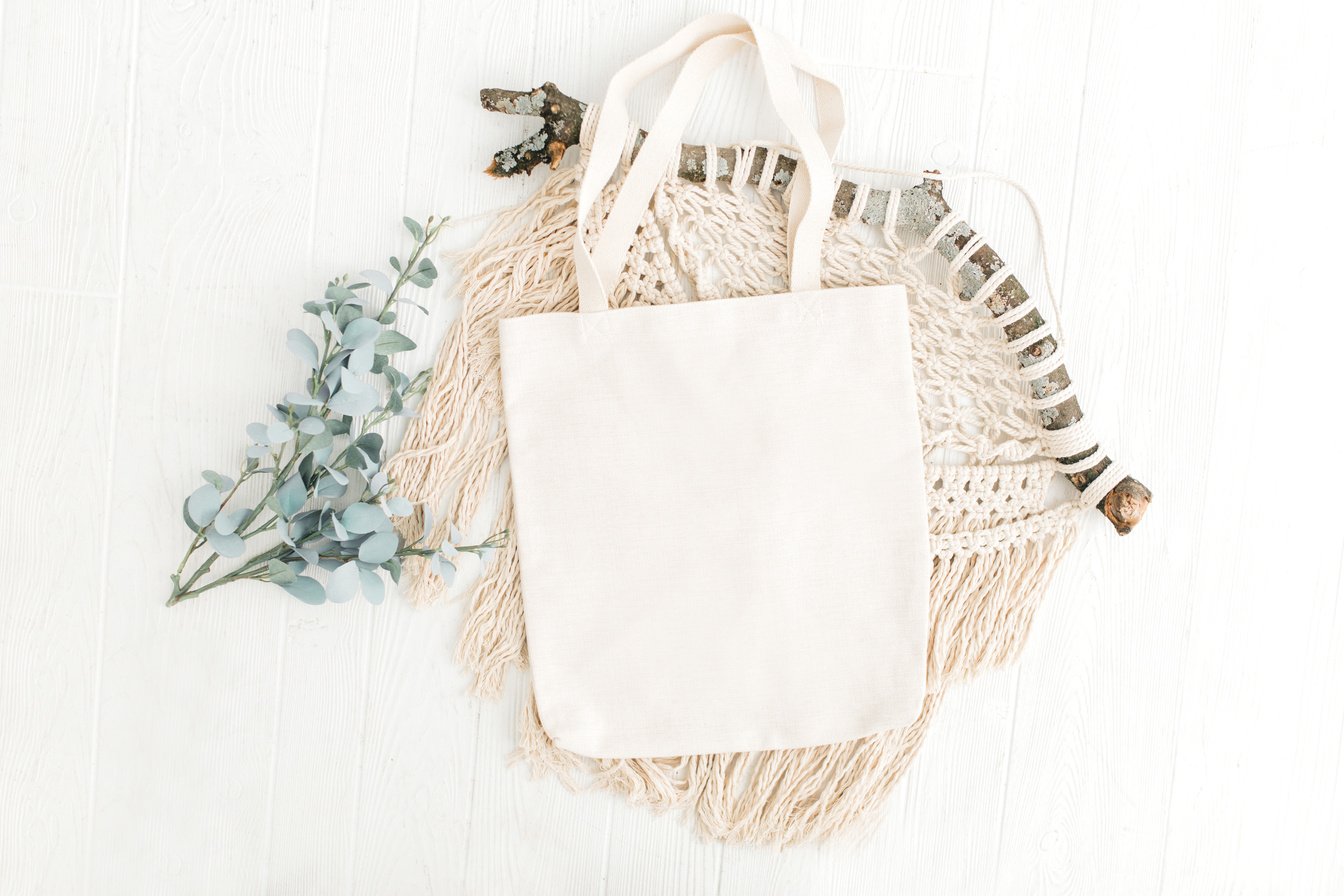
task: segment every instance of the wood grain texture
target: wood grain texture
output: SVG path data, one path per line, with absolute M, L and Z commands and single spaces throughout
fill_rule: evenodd
M 1163 497 L 1134 535 L 1118 543 L 1100 517 L 1090 520 L 1043 608 L 1022 663 L 952 692 L 882 823 L 864 839 L 782 852 L 702 843 L 676 816 L 654 816 L 601 793 L 573 794 L 508 762 L 524 681 L 515 677 L 501 702 L 476 700 L 451 657 L 462 605 L 306 608 L 263 586 L 241 586 L 165 611 L 166 576 L 186 544 L 178 508 L 200 469 L 233 467 L 244 428 L 296 374 L 281 337 L 330 275 L 369 266 L 402 247 L 399 215 L 480 214 L 522 198 L 537 184 L 489 179 L 479 169 L 530 124 L 477 109 L 479 87 L 556 80 L 595 98 L 618 65 L 715 3 L 586 2 L 486 8 L 403 0 L 378 4 L 152 0 L 56 4 L 3 0 L 0 11 L 0 287 L 8 322 L 0 485 L 0 893 L 876 894 L 1039 894 L 1333 893 L 1344 890 L 1344 527 L 1331 510 L 1344 496 L 1339 478 L 1298 473 L 1296 441 L 1330 450 L 1344 306 L 1329 297 L 1328 249 L 1337 238 L 1342 96 L 1330 37 L 1307 0 L 898 3 L 728 2 L 806 45 L 843 87 L 854 113 L 840 152 L 845 161 L 912 168 L 997 169 L 1027 183 L 1045 211 L 1074 375 L 1099 429 Z M 1042 297 L 1035 236 L 1020 198 L 995 184 L 957 182 L 949 195 Z M 698 140 L 785 136 L 745 59 L 720 75 L 690 128 Z M 409 324 L 423 364 L 457 308 L 449 282 L 433 297 L 434 317 Z M 648 119 L 669 77 L 636 95 L 634 115 Z M 465 246 L 481 231 L 478 224 L 448 233 L 444 248 Z

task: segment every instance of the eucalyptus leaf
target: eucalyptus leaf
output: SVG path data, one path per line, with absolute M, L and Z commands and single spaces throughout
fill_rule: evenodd
M 305 435 L 314 436 L 327 432 L 325 421 L 318 417 L 307 417 L 300 421 L 298 427 L 299 431 Z
M 270 559 L 267 564 L 269 581 L 278 585 L 289 585 L 295 583 L 298 577 L 292 569 L 286 564 L 277 559 Z
M 363 318 L 363 313 L 361 308 L 353 304 L 347 304 L 339 307 L 335 314 L 335 320 L 337 324 L 337 329 L 341 331 L 345 330 L 347 326 L 355 320 Z
M 381 354 L 388 355 L 404 351 L 408 351 L 416 348 L 417 344 L 405 335 L 395 330 L 384 330 L 377 338 L 374 344 L 375 351 Z
M 234 533 L 251 511 L 245 507 L 235 510 L 222 512 L 217 515 L 213 524 L 214 529 L 223 535 L 229 535 Z
M 359 575 L 363 593 L 365 598 L 370 604 L 377 605 L 383 602 L 385 594 L 385 584 L 381 576 L 377 572 L 360 567 Z
M 403 217 L 403 223 L 407 229 L 417 242 L 422 242 L 424 239 L 424 232 L 420 224 L 410 217 Z
M 314 492 L 318 497 L 327 498 L 339 498 L 345 494 L 347 486 L 328 474 L 323 474 L 316 482 L 314 488 Z
M 371 387 L 361 383 L 362 389 L 343 386 L 341 390 L 335 393 L 328 402 L 328 406 L 331 410 L 344 416 L 358 417 L 366 415 L 378 406 L 378 397 Z
M 267 429 L 268 438 L 271 444 L 283 444 L 289 441 L 293 436 L 293 430 L 285 423 L 277 422 L 270 425 Z
M 327 586 L 327 596 L 333 603 L 341 603 L 349 601 L 355 594 L 359 588 L 360 581 L 358 564 L 352 561 L 343 564 L 330 573 Z
M 241 537 L 234 533 L 225 534 L 218 531 L 216 527 L 212 526 L 206 529 L 206 536 L 212 550 L 225 558 L 236 558 L 242 556 L 245 550 L 245 542 Z
M 285 403 L 294 407 L 314 407 L 322 403 L 315 398 L 306 394 L 292 391 L 285 394 Z
M 373 344 L 383 330 L 381 326 L 375 319 L 360 317 L 350 321 L 341 332 L 340 343 L 344 348 L 354 349 Z
M 246 427 L 246 431 L 250 439 L 254 442 L 260 445 L 266 446 L 270 445 L 269 429 L 267 424 L 255 422 L 250 424 Z
M 189 529 L 197 534 L 201 528 L 191 517 L 189 510 L 189 498 L 184 500 L 182 507 L 182 517 Z
M 395 516 L 402 517 L 412 515 L 414 508 L 411 502 L 403 496 L 395 496 L 390 498 L 386 502 L 386 506 L 389 512 Z
M 439 555 L 435 555 L 436 564 L 434 570 L 443 581 L 446 588 L 451 588 L 454 584 L 457 572 L 457 568 L 453 562 Z
M 319 363 L 319 352 L 315 343 L 303 330 L 295 328 L 289 330 L 287 334 L 287 345 L 290 351 L 311 368 L 316 368 Z
M 356 294 L 347 287 L 338 285 L 328 286 L 325 292 L 325 298 L 329 300 L 341 302 L 351 300 L 357 298 Z
M 381 434 L 374 432 L 370 432 L 362 435 L 352 443 L 353 447 L 357 448 L 366 454 L 375 462 L 379 462 L 384 444 L 384 440 Z
M 302 508 L 308 497 L 308 490 L 301 476 L 295 474 L 285 481 L 278 490 L 275 496 L 282 515 L 287 519 L 293 516 Z
M 219 512 L 221 504 L 221 496 L 219 490 L 212 485 L 203 485 L 194 491 L 189 497 L 187 503 L 187 512 L 192 521 L 196 523 L 198 528 L 202 528 L 210 524 Z
M 366 534 L 381 531 L 390 527 L 390 523 L 382 508 L 366 503 L 355 503 L 347 507 L 342 514 L 342 521 L 348 531 L 357 534 Z
M 289 593 L 305 603 L 312 605 L 321 605 L 326 599 L 326 594 L 322 584 L 312 577 L 300 575 L 296 577 L 295 581 L 281 586 Z
M 370 345 L 363 345 L 352 352 L 348 364 L 348 369 L 354 374 L 365 374 L 371 372 L 375 358 L 374 348 Z
M 370 564 L 380 564 L 392 558 L 400 546 L 399 536 L 394 532 L 386 531 L 376 533 L 368 537 L 361 545 L 359 549 L 359 559 Z
M 203 479 L 212 485 L 222 493 L 230 491 L 235 486 L 235 480 L 229 477 L 220 474 L 212 470 L 204 470 L 202 474 Z
M 366 270 L 360 272 L 360 276 L 366 280 L 373 286 L 385 293 L 389 293 L 393 290 L 393 285 L 386 275 L 379 271 L 370 269 Z

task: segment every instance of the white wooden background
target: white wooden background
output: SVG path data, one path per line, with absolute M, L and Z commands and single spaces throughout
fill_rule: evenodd
M 282 335 L 329 275 L 368 266 L 401 247 L 400 215 L 474 214 L 520 199 L 539 181 L 494 182 L 480 173 L 492 151 L 521 137 L 532 123 L 479 111 L 480 86 L 529 87 L 548 79 L 591 99 L 619 63 L 712 6 L 699 2 L 444 3 L 425 0 L 0 0 L 0 292 L 5 316 L 0 388 L 0 893 L 708 894 L 1303 894 L 1344 893 L 1344 615 L 1338 609 L 1344 548 L 1339 442 L 1338 166 L 1341 100 L 1337 37 L 1307 0 L 890 0 L 729 3 L 804 43 L 845 88 L 854 113 L 841 155 L 854 163 L 1007 171 L 1040 196 L 1061 278 L 1075 374 L 1098 424 L 1158 498 L 1142 528 L 1122 541 L 1097 516 L 1056 582 L 1021 665 L 954 691 L 880 829 L 865 842 L 779 852 L 699 843 L 677 817 L 655 817 L 601 794 L 574 795 L 506 764 L 519 694 L 480 702 L 450 658 L 462 604 L 305 607 L 265 586 L 236 587 L 169 611 L 161 605 L 186 537 L 178 507 L 202 468 L 232 469 L 244 428 L 296 375 Z M 1026 272 L 1039 259 L 1022 203 L 1003 187 L 953 187 L 952 198 Z M 749 83 L 722 81 L 692 138 L 780 136 Z M 455 308 L 444 289 L 419 337 L 441 332 Z M 453 232 L 449 245 L 466 245 L 480 228 Z

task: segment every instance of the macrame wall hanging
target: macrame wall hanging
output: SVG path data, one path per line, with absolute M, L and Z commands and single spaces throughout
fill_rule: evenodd
M 1100 446 L 1065 367 L 1059 334 L 999 255 L 945 201 L 940 177 L 931 172 L 914 186 L 894 192 L 847 180 L 838 189 L 823 254 L 823 286 L 901 283 L 908 288 L 912 346 L 926 469 L 933 562 L 926 699 L 911 726 L 836 745 L 766 752 L 629 759 L 590 759 L 562 750 L 549 739 L 531 701 L 520 720 L 517 756 L 573 786 L 588 782 L 658 810 L 685 808 L 708 838 L 782 845 L 818 840 L 866 825 L 908 767 L 948 686 L 1017 658 L 1038 605 L 1084 514 L 1099 509 L 1121 535 L 1140 522 L 1152 494 Z M 520 144 L 497 153 L 487 172 L 505 178 L 548 164 L 553 171 L 531 198 L 498 217 L 475 248 L 457 258 L 464 309 L 443 340 L 432 385 L 390 470 L 404 495 L 446 520 L 473 520 L 489 503 L 507 460 L 500 391 L 498 321 L 508 317 L 578 309 L 572 258 L 576 194 L 598 110 L 547 84 L 532 91 L 482 90 L 486 110 L 542 117 L 542 129 Z M 618 306 L 778 293 L 788 270 L 783 239 L 794 159 L 786 147 L 754 143 L 727 147 L 684 146 L 678 165 L 660 184 L 614 292 Z M 475 690 L 486 697 L 500 694 L 506 672 L 527 666 L 527 652 L 518 559 L 511 541 L 471 593 L 456 657 L 475 674 Z M 447 590 L 427 566 L 406 570 L 410 595 L 417 601 L 434 601 Z M 1079 491 L 1076 499 L 1050 506 L 1046 490 L 1058 471 Z M 512 498 L 505 474 L 499 515 L 491 530 L 512 525 Z M 637 154 L 643 131 L 631 129 L 624 166 Z M 601 200 L 586 232 L 596 234 L 606 209 Z M 566 149 L 581 145 L 575 165 L 560 166 Z M 410 518 L 408 535 L 419 535 L 425 516 Z

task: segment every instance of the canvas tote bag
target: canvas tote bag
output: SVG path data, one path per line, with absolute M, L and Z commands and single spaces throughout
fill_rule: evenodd
M 890 285 L 822 289 L 820 251 L 836 188 L 831 159 L 844 122 L 839 93 L 797 49 L 734 15 L 703 17 L 616 74 L 605 97 L 579 194 L 574 252 L 580 310 L 511 318 L 500 323 L 501 370 L 527 641 L 539 719 L 557 746 L 590 757 L 653 757 L 790 748 L 834 743 L 905 726 L 917 717 L 924 695 L 930 571 L 927 512 L 904 286 Z M 679 150 L 679 138 L 709 72 L 744 45 L 757 49 L 773 104 L 800 146 L 802 158 L 791 189 L 787 233 L 789 292 L 773 295 L 612 309 L 610 297 L 641 217 Z M 619 191 L 591 253 L 582 225 L 620 161 L 630 124 L 624 103 L 634 83 L 691 53 Z M 815 79 L 819 127 L 804 113 L 794 65 Z

